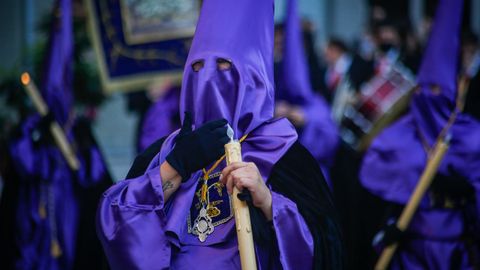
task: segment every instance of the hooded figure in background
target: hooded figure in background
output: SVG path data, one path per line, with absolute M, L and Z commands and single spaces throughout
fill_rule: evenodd
M 72 117 L 74 99 L 72 94 L 73 64 L 73 37 L 72 6 L 70 0 L 58 0 L 55 5 L 54 14 L 58 14 L 52 21 L 52 30 L 49 37 L 49 51 L 45 63 L 45 74 L 40 86 L 40 91 L 49 108 L 49 115 L 41 117 L 37 114 L 32 115 L 23 121 L 17 133 L 10 140 L 8 146 L 13 170 L 18 174 L 14 177 L 6 180 L 5 190 L 10 196 L 3 198 L 1 203 L 5 208 L 0 209 L 0 220 L 14 220 L 7 223 L 2 222 L 0 245 L 1 254 L 11 254 L 8 258 L 1 257 L 2 265 L 12 269 L 101 269 L 104 258 L 101 246 L 94 232 L 96 204 L 103 190 L 112 183 L 101 153 L 92 134 L 88 119 Z M 49 130 L 52 121 L 56 121 L 64 130 L 67 137 L 74 148 L 81 168 L 77 171 L 70 169 L 60 151 L 54 142 Z M 7 235 L 9 241 L 5 241 L 4 231 L 14 236 Z M 14 228 L 4 229 L 9 223 Z M 9 212 L 6 206 L 11 207 Z
M 146 148 L 159 139 L 168 135 L 180 127 L 179 104 L 180 87 L 169 81 L 166 85 L 154 85 L 149 90 L 149 96 L 155 101 L 150 106 L 141 119 L 140 127 L 140 132 L 138 135 L 137 149 L 138 153 L 143 152 Z
M 327 180 L 330 180 L 328 176 L 329 168 L 332 164 L 339 143 L 338 130 L 336 125 L 331 117 L 331 113 L 330 108 L 324 98 L 314 92 L 308 78 L 309 74 L 308 69 L 301 32 L 300 19 L 298 15 L 297 0 L 288 0 L 283 51 L 283 60 L 281 66 L 280 75 L 277 79 L 276 106 L 275 115 L 278 117 L 287 117 L 294 125 L 299 135 L 299 141 L 306 146 L 318 162 Z
M 392 227 L 385 229 L 384 241 L 400 241 L 398 250 L 391 263 L 391 269 L 477 269 L 480 265 L 478 259 L 480 248 L 479 228 L 480 205 L 480 122 L 469 114 L 459 112 L 456 106 L 459 64 L 460 40 L 460 30 L 463 1 L 451 0 L 441 0 L 439 4 L 434 24 L 418 75 L 418 88 L 411 101 L 410 112 L 376 138 L 364 159 L 360 175 L 363 186 L 375 195 L 392 205 L 393 213 L 389 216 L 396 218 L 403 207 L 408 201 L 428 160 L 428 156 L 440 134 L 446 133 L 451 135 L 450 146 L 440 166 L 428 194 L 422 201 L 407 231 L 395 239 Z M 456 110 L 458 114 L 451 128 L 446 124 Z
M 273 66 L 273 1 L 235 0 L 205 0 L 203 4 L 195 35 L 185 68 L 180 99 L 181 129 L 154 143 L 136 159 L 125 180 L 119 182 L 105 193 L 98 210 L 97 228 L 111 267 L 117 269 L 241 269 L 230 195 L 233 185 L 250 193 L 241 197 L 249 201 L 258 269 L 343 269 L 342 244 L 329 189 L 314 158 L 297 140 L 297 133 L 287 119 L 273 119 L 274 105 Z M 230 139 L 226 136 L 227 122 L 233 129 L 236 137 L 241 140 L 243 161 L 226 166 L 223 159 L 224 145 Z

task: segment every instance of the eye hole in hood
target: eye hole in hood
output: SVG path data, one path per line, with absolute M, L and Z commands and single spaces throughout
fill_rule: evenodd
M 193 71 L 196 72 L 200 71 L 204 66 L 204 60 L 200 59 L 201 60 L 197 60 L 193 62 L 191 66 Z
M 216 62 L 217 64 L 218 70 L 222 71 L 229 70 L 230 70 L 232 65 L 232 61 L 228 59 L 222 58 L 217 58 Z

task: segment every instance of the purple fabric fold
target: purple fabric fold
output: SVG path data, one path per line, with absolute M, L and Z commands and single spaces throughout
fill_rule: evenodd
M 313 239 L 308 228 L 305 226 L 305 222 L 303 218 L 300 214 L 295 204 L 287 198 L 278 193 L 272 192 L 272 205 L 273 221 L 278 245 L 280 252 L 280 258 L 281 264 L 285 270 L 292 270 L 301 268 L 302 269 L 312 269 L 313 265 Z
M 158 167 L 151 170 L 144 176 L 137 178 L 118 182 L 105 193 L 97 214 L 98 228 L 101 242 L 109 242 L 108 248 L 104 249 L 112 269 L 170 269 L 170 245 L 165 235 L 164 225 L 166 221 L 163 206 L 163 193 L 161 189 L 161 181 Z

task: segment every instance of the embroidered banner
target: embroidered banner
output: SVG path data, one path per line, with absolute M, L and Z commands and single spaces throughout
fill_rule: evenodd
M 136 90 L 143 88 L 154 81 L 170 78 L 180 78 L 187 55 L 198 17 L 200 4 L 199 0 L 86 0 L 89 16 L 89 26 L 100 70 L 103 88 L 106 92 Z

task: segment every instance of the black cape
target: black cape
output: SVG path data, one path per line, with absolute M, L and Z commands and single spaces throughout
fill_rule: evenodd
M 319 167 L 316 161 L 306 148 L 297 141 L 290 148 L 274 166 L 267 182 L 274 191 L 281 194 L 296 203 L 298 209 L 308 226 L 314 241 L 314 269 L 344 269 L 344 260 L 342 239 L 331 194 Z M 275 241 L 271 225 L 265 218 L 260 210 L 250 205 L 250 211 L 254 238 L 257 246 L 266 246 Z M 133 178 L 143 175 L 150 162 L 159 151 L 165 139 L 165 137 L 156 141 L 137 157 L 127 175 L 127 179 Z

